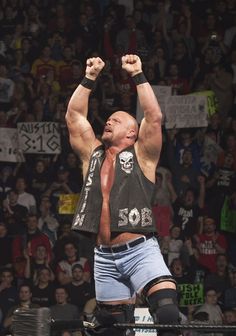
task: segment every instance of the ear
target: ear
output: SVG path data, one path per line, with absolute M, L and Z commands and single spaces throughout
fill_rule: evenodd
M 127 136 L 125 136 L 129 139 L 134 139 L 135 141 L 136 137 L 136 133 L 134 129 L 130 129 L 129 131 L 128 129 Z

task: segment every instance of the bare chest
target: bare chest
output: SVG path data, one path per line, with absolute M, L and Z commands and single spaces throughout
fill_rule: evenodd
M 114 183 L 115 169 L 115 157 L 113 158 L 105 158 L 101 170 L 101 186 L 103 197 L 106 195 L 109 195 L 110 192 L 113 184 Z

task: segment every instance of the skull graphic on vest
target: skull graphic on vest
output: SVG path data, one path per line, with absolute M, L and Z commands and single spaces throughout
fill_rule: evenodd
M 121 168 L 124 171 L 128 174 L 130 174 L 133 169 L 134 162 L 133 159 L 133 153 L 126 151 L 125 151 L 121 153 L 120 152 L 119 157 Z

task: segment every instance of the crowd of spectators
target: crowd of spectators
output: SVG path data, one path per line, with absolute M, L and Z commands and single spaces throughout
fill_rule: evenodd
M 183 95 L 201 91 L 212 91 L 219 106 L 209 117 L 207 128 L 166 129 L 163 122 L 163 147 L 160 161 L 156 174 L 156 192 L 153 205 L 162 253 L 178 285 L 183 284 L 203 284 L 204 302 L 199 305 L 189 305 L 180 309 L 188 321 L 206 321 L 219 324 L 236 323 L 236 94 L 236 0 L 80 0 L 2 0 L 0 6 L 0 128 L 16 128 L 19 122 L 56 122 L 60 124 L 61 154 L 24 154 L 24 162 L 0 162 L 0 323 L 2 334 L 11 331 L 12 315 L 16 307 L 50 307 L 53 318 L 84 318 L 87 303 L 94 306 L 93 265 L 93 242 L 87 237 L 70 232 L 71 216 L 59 214 L 59 194 L 79 194 L 82 184 L 81 166 L 69 143 L 68 133 L 64 119 L 68 100 L 84 75 L 85 64 L 88 57 L 99 56 L 107 63 L 90 98 L 88 117 L 98 138 L 101 134 L 107 117 L 117 109 L 136 114 L 136 89 L 132 81 L 121 68 L 121 56 L 125 54 L 138 54 L 142 60 L 143 70 L 151 85 L 171 86 L 172 95 Z M 232 231 L 224 230 L 222 226 L 223 213 L 227 205 L 230 216 Z

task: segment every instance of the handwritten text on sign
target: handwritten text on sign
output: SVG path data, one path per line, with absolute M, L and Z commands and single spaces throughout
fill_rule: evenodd
M 180 300 L 179 305 L 180 307 L 184 307 L 190 305 L 196 305 L 203 304 L 204 298 L 203 289 L 203 285 L 200 283 L 196 283 L 198 284 L 178 284 L 178 289 L 180 293 Z
M 201 96 L 185 95 L 183 96 L 171 96 L 165 99 L 165 113 L 166 117 L 165 122 L 165 127 L 168 129 L 178 128 L 199 127 L 205 127 L 208 125 L 207 102 L 207 96 Z
M 61 152 L 60 135 L 60 128 L 58 123 L 52 122 L 31 122 L 27 123 L 19 123 L 17 124 L 19 139 L 21 145 L 21 149 L 22 149 L 24 153 L 32 153 L 53 154 L 57 154 Z

